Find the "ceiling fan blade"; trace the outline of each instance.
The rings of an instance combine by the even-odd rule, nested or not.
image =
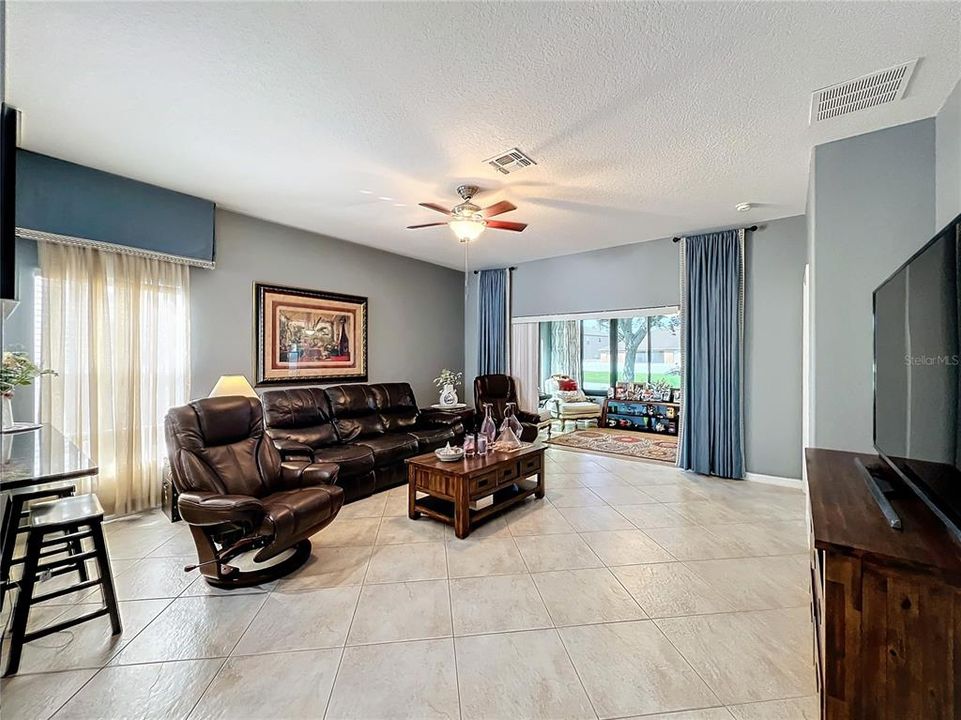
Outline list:
[[[443,207],[438,204],[434,203],[419,203],[420,206],[429,209],[436,211],[449,216],[451,214],[449,209]]]
[[[422,224],[411,226],[407,226],[407,229],[416,229],[430,227],[447,225],[447,222],[439,222],[435,223]]]
[[[515,205],[505,200],[506,201],[501,201],[481,210],[481,214],[486,218],[492,217],[498,215],[512,211],[517,209]]]
[[[485,227],[492,229],[507,230],[519,232],[524,230],[528,225],[524,223],[501,221],[488,221]]]

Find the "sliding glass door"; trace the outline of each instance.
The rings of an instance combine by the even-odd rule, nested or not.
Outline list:
[[[539,325],[540,372],[541,384],[553,374],[564,374],[575,378],[587,395],[605,395],[608,389],[618,382],[641,383],[665,382],[673,387],[680,387],[680,325],[678,313],[669,311],[656,314],[639,310],[635,314],[619,313],[615,316],[594,315],[540,320]]]

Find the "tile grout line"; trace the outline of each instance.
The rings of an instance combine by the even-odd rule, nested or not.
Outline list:
[[[718,693],[704,678],[687,657],[676,645],[657,623],[653,618],[651,622],[658,632],[671,646],[678,655],[687,665],[718,702],[719,706],[726,707],[720,698]]]
[[[211,686],[217,679],[231,657],[229,656],[222,659],[220,666],[215,673],[212,674],[210,679],[201,692],[187,713],[183,716],[185,720],[189,720],[197,708]]]
[[[451,625],[451,643],[454,666],[454,677],[458,703],[458,714],[459,718],[463,718],[463,703],[460,690],[459,675],[457,660],[457,641],[454,630],[453,603],[450,572],[448,545],[445,538],[444,546],[445,562],[445,566],[447,570],[447,579],[449,610],[449,614]]]
[[[323,717],[325,718],[330,709],[330,704],[333,698],[336,687],[336,683],[346,654],[347,647],[347,643],[365,586],[367,576],[373,557],[373,551],[383,523],[384,516],[382,514],[378,521],[378,528],[374,538],[375,545],[371,546],[371,550],[361,583],[359,587],[353,611],[344,638],[344,643],[341,647],[341,653],[335,673],[331,683],[331,687],[324,710]],[[386,510],[386,500],[385,502],[385,512]]]
[[[511,538],[513,539],[521,558],[528,570],[528,574],[551,622],[552,626],[550,630],[561,644],[569,663],[580,684],[582,690],[596,718],[600,717],[594,704],[579,673],[561,636],[560,632],[537,584],[533,579],[533,575],[527,562],[516,543],[516,538]]]
[[[106,659],[105,663],[95,668],[72,668],[55,672],[73,672],[84,670],[95,669],[95,671],[86,681],[47,717],[51,718],[59,712],[72,700],[95,678],[105,669],[110,666],[109,663],[115,658],[135,639],[146,630],[146,628],[156,620],[161,614],[167,610],[176,598],[170,598],[165,606],[139,631]],[[48,673],[27,673],[23,676],[50,674]],[[53,622],[68,611],[66,611],[52,621]]]

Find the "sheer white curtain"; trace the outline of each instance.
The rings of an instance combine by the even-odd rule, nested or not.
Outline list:
[[[519,408],[528,412],[536,412],[538,405],[539,363],[539,323],[517,323],[512,325],[511,362],[511,373],[517,384]]]
[[[581,377],[581,342],[579,321],[574,320],[551,321],[552,345],[551,370],[552,374],[565,374],[576,379]]]
[[[41,285],[41,352],[43,364],[59,373],[46,381],[41,397],[41,420],[59,429],[96,461],[100,469],[97,493],[109,514],[125,514],[158,505],[165,445],[163,419],[168,408],[187,402],[189,395],[189,270],[185,265],[81,247],[42,242],[39,246]]]

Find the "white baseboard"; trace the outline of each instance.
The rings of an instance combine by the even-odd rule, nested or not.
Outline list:
[[[769,475],[747,472],[744,478],[749,481],[778,486],[794,488],[798,489],[802,487],[802,480],[797,478],[792,478]]]

